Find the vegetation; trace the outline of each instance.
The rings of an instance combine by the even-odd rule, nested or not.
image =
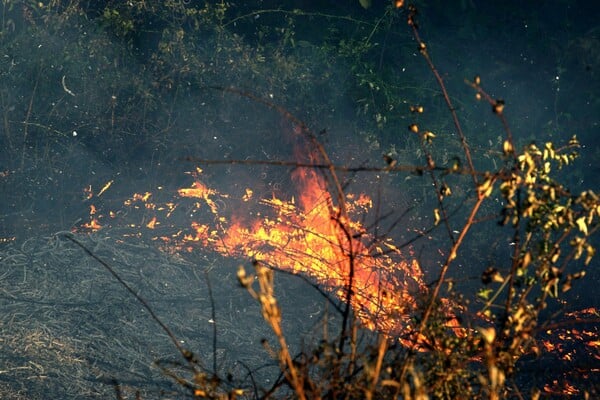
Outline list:
[[[397,2],[378,8],[369,1],[347,2],[352,16],[327,9],[284,9],[277,3],[258,9],[226,2],[146,1],[6,1],[2,3],[0,94],[3,118],[0,145],[5,151],[0,179],[7,188],[5,203],[15,205],[24,193],[31,193],[33,209],[63,210],[44,214],[49,233],[75,228],[66,237],[111,272],[162,328],[182,357],[177,362],[156,359],[156,365],[190,398],[206,398],[491,399],[599,396],[598,373],[591,362],[599,356],[598,332],[599,310],[593,307],[574,309],[576,288],[592,276],[600,213],[600,195],[583,185],[589,183],[573,166],[583,148],[577,135],[559,136],[571,116],[556,109],[552,125],[556,137],[533,141],[537,133],[515,134],[506,112],[511,103],[488,94],[485,71],[471,74],[465,85],[479,102],[468,103],[447,86],[449,81],[435,63],[431,46],[421,31],[418,7]],[[287,167],[317,171],[331,197],[330,219],[344,238],[337,243],[349,274],[348,285],[323,293],[337,317],[322,317],[323,336],[296,351],[283,325],[275,279],[280,266],[253,259],[253,272],[241,267],[238,272],[239,285],[259,304],[263,319],[274,335],[263,341],[264,351],[277,363],[279,374],[268,384],[255,380],[258,370],[249,367],[244,375],[218,369],[216,343],[219,314],[215,314],[213,284],[208,281],[214,323],[212,365],[186,347],[146,300],[105,259],[89,247],[65,205],[81,204],[79,189],[87,186],[92,176],[67,173],[80,167],[75,155],[83,150],[98,157],[85,166],[92,172],[118,166],[121,185],[105,209],[120,207],[132,181],[145,179],[160,187],[173,179],[193,160],[226,176],[232,166],[276,167],[287,180]],[[426,272],[426,288],[414,291],[415,309],[378,316],[382,320],[403,319],[402,330],[369,330],[354,303],[360,296],[352,278],[362,262],[355,252],[356,243],[368,240],[370,249],[391,248],[387,236],[403,236],[394,246],[407,254],[416,248],[426,249],[418,261]],[[405,211],[391,203],[381,207],[360,232],[353,223],[347,194],[368,175],[406,194]],[[301,140],[311,157],[289,161],[289,152],[280,148]],[[6,219],[2,234],[12,241],[24,240],[32,232],[12,230]],[[111,382],[118,399],[127,397],[117,375]],[[268,135],[285,128],[294,132],[291,139]],[[328,127],[342,126],[346,133],[340,138],[327,132]],[[275,127],[265,113],[277,114],[281,124]],[[543,363],[557,364],[557,370],[545,374]],[[402,223],[413,228],[409,236],[396,227]],[[369,252],[374,259],[393,251]],[[370,151],[382,157],[364,162]],[[306,282],[319,290],[323,282]],[[597,53],[597,42],[585,43]],[[185,166],[171,167],[174,159]]]

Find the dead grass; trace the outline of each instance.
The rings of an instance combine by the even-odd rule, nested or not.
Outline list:
[[[115,398],[113,383],[118,382],[123,398],[134,398],[137,392],[146,399],[180,397],[185,394],[155,366],[154,361],[177,360],[171,343],[157,325],[133,298],[126,293],[102,267],[56,236],[31,238],[22,243],[6,243],[0,251],[0,394],[3,399],[82,398]],[[187,259],[162,253],[139,238],[120,239],[122,233],[114,230],[82,240],[116,269],[150,304],[163,321],[173,330],[180,342],[210,368],[215,354],[220,374],[232,373],[248,378],[248,372],[242,363],[252,370],[269,365],[253,373],[255,378],[267,382],[277,366],[262,355],[259,346],[260,338],[271,338],[267,327],[261,324],[260,311],[243,290],[236,286],[235,265],[216,265],[208,258],[196,255]],[[218,347],[213,352],[211,310],[204,273],[207,269],[212,280],[217,314]],[[308,329],[317,321],[292,317],[285,321],[288,331],[299,324]],[[282,303],[298,304],[297,291],[291,286],[288,295],[283,295]],[[312,306],[317,314],[322,303],[313,297]],[[288,286],[298,285],[295,279],[283,277]],[[309,297],[300,295],[301,302]]]

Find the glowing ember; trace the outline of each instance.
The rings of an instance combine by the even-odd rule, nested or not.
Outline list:
[[[155,217],[153,217],[146,225],[147,228],[150,229],[155,229],[157,222],[157,218]]]
[[[213,214],[218,214],[218,209],[217,204],[210,198],[218,194],[216,190],[207,188],[204,184],[199,181],[195,181],[190,188],[183,188],[178,190],[179,196],[186,197],[197,198],[201,199],[210,207]],[[201,169],[197,167],[196,176],[202,173]],[[223,197],[229,197],[224,195],[219,195]]]
[[[98,230],[102,228],[102,226],[99,222],[97,218],[92,218],[90,221],[90,222],[83,224],[82,227],[90,230],[94,231]]]

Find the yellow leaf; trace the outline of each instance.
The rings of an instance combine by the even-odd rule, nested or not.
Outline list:
[[[550,142],[548,142],[545,144],[545,148],[543,152],[543,160],[549,159],[547,158],[554,159],[555,157],[555,152],[553,146],[554,145]]]
[[[438,225],[441,219],[439,209],[435,208],[437,209],[434,209],[434,225]]]
[[[560,256],[560,252],[561,253],[559,249],[556,249],[552,255],[551,257],[551,261],[552,263],[556,263],[558,260]]]
[[[585,217],[580,217],[580,218],[576,220],[577,225],[579,229],[584,235],[588,235],[588,231],[586,222],[585,221]]]
[[[483,196],[484,197],[490,197],[488,196],[492,193],[493,187],[493,180],[491,179],[487,179],[483,184],[479,185],[478,190],[479,194]]]
[[[508,155],[513,152],[513,147],[510,141],[509,140],[505,140],[503,144],[503,149],[504,155]]]
[[[493,292],[492,289],[480,289],[478,293],[477,292],[477,296],[485,300],[489,300],[490,296],[492,293]]]
[[[437,136],[432,132],[428,131],[425,131],[423,134],[424,139],[429,142],[434,138]]]
[[[574,136],[570,139],[569,144],[571,146],[579,146],[579,143],[577,137],[576,139],[576,135],[572,135]]]
[[[586,249],[587,251],[587,255],[585,260],[584,263],[586,266],[589,265],[589,264],[594,256],[596,251],[595,248],[590,245],[588,245]],[[584,275],[585,271],[582,271],[582,276]]]

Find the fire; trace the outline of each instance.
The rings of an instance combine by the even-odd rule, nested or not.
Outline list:
[[[417,307],[415,296],[426,291],[420,266],[416,260],[408,260],[389,239],[377,239],[358,221],[358,217],[372,208],[372,200],[365,194],[345,196],[344,213],[335,205],[323,175],[311,168],[299,168],[291,175],[298,194],[287,199],[275,196],[257,201],[260,208],[259,217],[249,220],[245,215],[233,215],[230,221],[220,214],[217,200],[231,197],[209,188],[200,181],[200,169],[194,175],[196,179],[189,188],[181,188],[178,192],[181,197],[197,198],[199,202],[207,205],[218,222],[216,226],[198,222],[191,223],[194,233],[185,236],[183,241],[199,243],[224,255],[256,260],[271,267],[310,277],[321,286],[333,290],[342,301],[346,299],[348,286],[352,287],[351,305],[364,326],[384,332],[398,334],[407,331],[410,325],[411,311]],[[247,189],[240,201],[248,201],[253,193],[252,189]]]
[[[153,217],[146,225],[147,228],[150,229],[155,229],[155,228],[157,224],[157,218],[155,217]]]
[[[213,214],[218,214],[218,209],[216,202],[211,198],[218,194],[216,190],[210,189],[203,184],[199,181],[195,181],[190,188],[182,188],[178,190],[179,195],[182,197],[198,198],[203,200],[210,208]],[[197,167],[196,174],[199,174],[203,173],[201,169]],[[223,197],[227,197],[228,196],[220,195]]]
[[[83,224],[82,227],[90,230],[95,231],[100,230],[102,227],[97,218],[91,218],[90,222]]]
[[[90,217],[90,221],[82,225],[82,227],[88,229],[92,231],[96,231],[101,229],[102,227],[98,219],[95,215],[97,214],[97,209],[94,205],[90,205],[90,211],[89,213]]]
[[[125,212],[102,214],[91,204],[89,222],[82,225],[85,230],[97,231],[108,225],[107,217],[135,218],[137,222],[124,224],[136,230],[150,229],[163,250],[170,252],[191,252],[208,249],[228,257],[254,260],[271,267],[307,277],[320,287],[329,290],[343,303],[348,299],[348,288],[351,287],[350,305],[364,327],[397,337],[401,343],[412,346],[417,350],[434,346],[426,337],[416,332],[413,323],[414,312],[419,309],[417,298],[428,295],[421,268],[415,259],[395,246],[391,238],[376,237],[362,222],[374,206],[372,199],[364,193],[348,193],[333,197],[327,175],[314,167],[297,167],[291,176],[294,187],[293,194],[271,193],[267,196],[261,196],[256,188],[247,187],[236,193],[225,194],[207,184],[201,168],[189,173],[192,178],[189,186],[177,189],[175,199],[169,195],[168,201],[161,204],[154,203],[156,196],[149,192],[135,193],[122,203],[130,210]],[[558,360],[568,363],[577,358],[575,348],[569,344],[575,340],[584,344],[588,354],[594,360],[600,359],[597,330],[564,329],[546,333],[551,340],[540,340],[541,350],[558,355]],[[447,329],[459,337],[464,337],[467,332],[453,316],[456,306],[446,299],[442,299],[442,304],[446,304],[448,318]],[[312,151],[297,152],[297,159],[304,165],[317,164],[324,165]],[[597,318],[598,310],[591,308],[569,316],[581,322]],[[182,214],[190,221],[187,230],[174,222],[169,225],[169,217]],[[95,197],[91,186],[85,189],[85,201],[92,201],[110,188],[110,184],[106,184]],[[549,385],[543,388],[548,393],[572,393],[574,388]]]
[[[171,253],[209,249],[225,256],[255,260],[270,267],[310,278],[315,284],[332,292],[343,302],[348,299],[348,288],[351,288],[350,305],[364,327],[397,337],[402,344],[410,345],[416,350],[435,347],[423,334],[416,332],[413,319],[419,297],[427,298],[427,290],[420,265],[412,256],[401,251],[390,238],[376,237],[362,222],[374,206],[372,199],[364,193],[344,193],[333,196],[328,176],[315,167],[297,167],[293,173],[294,194],[273,193],[269,196],[259,196],[260,191],[249,187],[236,194],[226,194],[206,184],[202,169],[198,168],[190,174],[193,179],[188,187],[178,188],[174,200],[155,205],[155,197],[149,192],[134,194],[122,203],[132,212],[123,213],[107,212],[111,219],[121,216],[138,218],[136,223],[125,223],[133,229],[151,229],[163,249]],[[569,363],[581,356],[572,342],[583,343],[591,360],[600,360],[600,345],[597,328],[589,329],[558,329],[546,332],[548,339],[539,341],[543,352],[557,354],[556,360]],[[458,337],[465,337],[468,332],[453,316],[458,307],[447,299],[441,299],[448,316],[447,329]],[[543,390],[549,394],[578,395],[578,390],[563,379],[544,386]],[[107,225],[103,215],[91,204],[89,222],[82,225],[85,229],[95,231]],[[328,165],[314,152],[296,150],[296,159],[304,165]],[[568,316],[576,323],[597,321],[598,309],[589,308]],[[190,221],[187,230],[166,221],[179,209]],[[86,202],[95,198],[90,185],[84,192]],[[112,186],[110,180],[95,197],[99,197]],[[302,134],[302,129],[294,127],[293,131],[298,136]],[[174,233],[164,233],[169,226],[174,229]],[[599,368],[592,368],[588,373],[597,373]]]
[[[258,196],[253,188],[246,188],[242,194],[224,194],[203,182],[203,171],[199,168],[190,173],[194,180],[189,186],[177,189],[177,200],[160,205],[154,203],[150,192],[136,193],[124,202],[125,206],[142,214],[138,222],[128,226],[153,230],[168,227],[167,220],[178,206],[191,199],[193,204],[183,207],[187,210],[185,216],[192,219],[187,232],[179,230],[174,234],[157,236],[166,251],[196,251],[200,247],[210,249],[227,257],[256,260],[268,266],[310,278],[315,284],[332,292],[343,302],[347,300],[350,287],[350,305],[365,327],[398,336],[412,332],[412,312],[418,308],[416,298],[427,291],[419,263],[399,250],[389,238],[376,237],[360,222],[373,207],[372,199],[364,193],[357,194],[349,193],[332,196],[326,175],[314,168],[298,167],[292,174],[295,195],[286,196],[275,192],[269,197]],[[302,130],[297,126],[293,126],[296,159],[304,164],[327,164],[319,158],[319,153],[308,148]],[[95,214],[95,210],[90,213],[91,221],[84,228],[94,230],[100,229],[102,215]],[[112,180],[101,189],[96,198],[107,191],[111,186]],[[86,190],[88,201],[94,196],[91,187]],[[253,208],[251,212],[239,211]]]

